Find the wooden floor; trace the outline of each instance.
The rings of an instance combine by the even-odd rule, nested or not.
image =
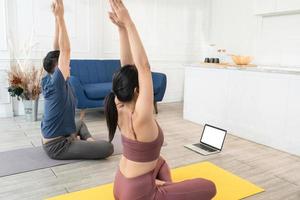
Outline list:
[[[176,167],[206,160],[212,162],[217,165],[264,188],[267,191],[247,199],[252,200],[256,199],[271,200],[300,200],[300,157],[295,156],[230,135],[226,139],[223,152],[214,156],[205,157],[188,150],[183,147],[184,144],[192,143],[198,141],[202,130],[202,126],[183,120],[182,113],[182,104],[178,103],[164,104],[159,105],[159,113],[157,117],[160,124],[164,130],[166,141],[168,145],[162,149],[162,154],[168,161],[171,167]],[[97,186],[113,181],[114,176],[119,160],[119,156],[115,156],[106,160],[100,161],[87,161],[20,174],[6,177],[0,178],[0,199],[10,200],[14,199],[19,200],[35,199],[39,200],[44,198]],[[40,145],[40,122],[32,123],[25,122],[22,116],[14,119],[1,119],[0,122],[1,131],[0,136],[0,151],[4,151]],[[87,114],[86,119],[87,124],[90,130],[94,134],[107,134],[103,113],[99,111],[92,111]]]

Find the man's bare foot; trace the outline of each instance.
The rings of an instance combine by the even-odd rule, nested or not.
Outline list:
[[[91,137],[86,140],[90,142],[96,141],[95,140],[95,139]]]

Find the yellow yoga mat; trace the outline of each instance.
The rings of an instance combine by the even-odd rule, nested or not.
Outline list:
[[[174,181],[176,182],[189,179],[198,178],[200,177],[211,180],[216,184],[217,190],[217,194],[213,200],[237,200],[245,198],[264,191],[265,190],[261,188],[225,170],[224,170],[209,162],[201,162],[203,163],[194,164],[172,170],[172,176]],[[62,195],[48,199],[49,200],[114,200],[112,189],[114,185],[110,184],[105,185],[89,189],[68,194]]]

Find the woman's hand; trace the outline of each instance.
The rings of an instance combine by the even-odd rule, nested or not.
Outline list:
[[[125,27],[124,23],[123,23],[119,21],[118,22],[118,18],[114,12],[109,12],[109,17],[112,23],[116,25],[119,29],[125,29]]]
[[[55,15],[53,16],[60,18],[64,16],[64,9],[63,0],[53,0],[52,6],[51,6],[53,14]]]
[[[131,23],[132,22],[131,18],[127,9],[124,5],[122,1],[123,0],[110,0],[110,4],[112,8],[112,12],[109,14],[111,19],[113,22],[114,23],[120,27],[125,27]]]

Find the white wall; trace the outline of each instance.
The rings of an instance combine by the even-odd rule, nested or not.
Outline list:
[[[259,44],[257,50],[257,57],[261,63],[265,63],[269,65],[274,65],[278,64],[282,66],[300,66],[299,62],[300,48],[300,26],[295,24],[300,24],[300,14],[292,14],[294,15],[273,16],[267,17],[263,17],[262,22],[260,33],[260,38],[257,39]]]
[[[254,53],[253,41],[255,40],[256,18],[253,14],[253,0],[212,0],[212,26],[210,36],[210,42],[216,44],[218,48],[224,48],[231,53],[250,54]]]
[[[300,66],[298,59],[300,52],[300,25],[300,1],[298,0],[216,0],[212,0],[212,25],[210,42],[217,44],[218,47],[227,49],[229,53],[232,53],[244,55],[252,55],[256,58],[254,63],[265,65],[288,66]]]
[[[54,19],[50,9],[51,0],[6,0],[7,4],[8,32],[8,41],[12,41],[14,44],[14,48],[11,52],[11,59],[16,58],[23,59],[24,55],[19,50],[23,47],[24,43],[28,43],[32,34],[32,44],[36,44],[30,57],[33,64],[37,67],[42,67],[42,59],[48,51],[52,49],[52,45],[54,33]],[[101,16],[99,11],[101,8],[101,1],[93,0],[64,0],[65,4],[65,16],[71,42],[73,58],[83,58],[85,59],[100,58],[101,53],[101,29]],[[14,115],[23,115],[23,104],[15,99],[13,99],[11,105]],[[43,113],[43,100],[41,96],[39,111]],[[16,64],[15,60],[11,60],[11,64]],[[8,112],[6,115],[10,115]]]
[[[150,62],[154,71],[166,73],[168,77],[168,85],[164,102],[181,101],[183,98],[183,85],[184,75],[183,64],[190,63],[201,60],[205,55],[209,33],[210,17],[210,0],[129,0],[125,0],[139,30],[149,56]],[[119,58],[119,44],[117,30],[108,20],[107,13],[109,6],[107,0],[65,0],[65,10],[66,20],[69,31],[72,47],[72,58],[95,59]],[[41,67],[41,60],[46,53],[51,49],[54,29],[54,21],[50,9],[50,0],[0,0],[7,3],[8,11],[5,16],[8,20],[8,39],[15,41],[16,45],[21,45],[30,38],[31,33],[33,33],[33,41],[37,43],[31,57],[34,64]],[[17,114],[23,109],[16,103],[14,103],[14,110]],[[15,56],[23,58],[17,51],[12,51],[11,57]],[[10,111],[5,111],[6,115],[10,115]],[[0,52],[0,60],[3,53],[4,52]],[[7,40],[3,40],[3,45]],[[5,58],[9,61],[9,57]]]
[[[1,29],[0,34],[0,117],[3,116],[11,116],[12,110],[12,109],[9,96],[7,92],[7,88],[8,84],[7,85],[6,71],[9,67],[10,63],[9,59],[10,57],[6,41],[7,36],[6,32],[7,28],[6,23],[7,17],[6,7],[6,3],[4,0],[0,0],[0,25]]]
[[[6,8],[5,10],[6,6],[6,5],[4,0],[1,0],[0,3],[0,22],[1,26],[0,37],[0,51],[5,51],[7,50],[6,37]]]
[[[168,85],[164,101],[166,102],[181,101],[183,98],[183,89],[184,71],[183,67],[184,63],[199,62],[205,55],[208,37],[210,13],[210,0],[188,0],[184,1],[180,0],[131,0],[126,2],[133,18],[139,30],[150,60],[151,65],[154,71],[166,73],[168,77]],[[114,58],[119,55],[118,40],[118,34],[115,27],[107,19],[106,14],[109,9],[109,4],[103,3],[104,10],[103,23],[104,28],[102,52],[103,58]]]
[[[9,20],[9,37],[18,44],[20,45],[29,39],[33,32],[33,43],[37,43],[37,44],[33,52],[32,59],[42,59],[47,52],[51,50],[54,32],[54,18],[50,10],[50,0],[8,0],[8,9],[10,13]],[[65,16],[72,46],[72,57],[93,58],[99,57],[99,46],[98,41],[101,42],[97,37],[101,38],[100,31],[100,21],[100,16],[99,12],[101,1],[93,0],[65,0]],[[19,57],[23,56],[17,55]]]

